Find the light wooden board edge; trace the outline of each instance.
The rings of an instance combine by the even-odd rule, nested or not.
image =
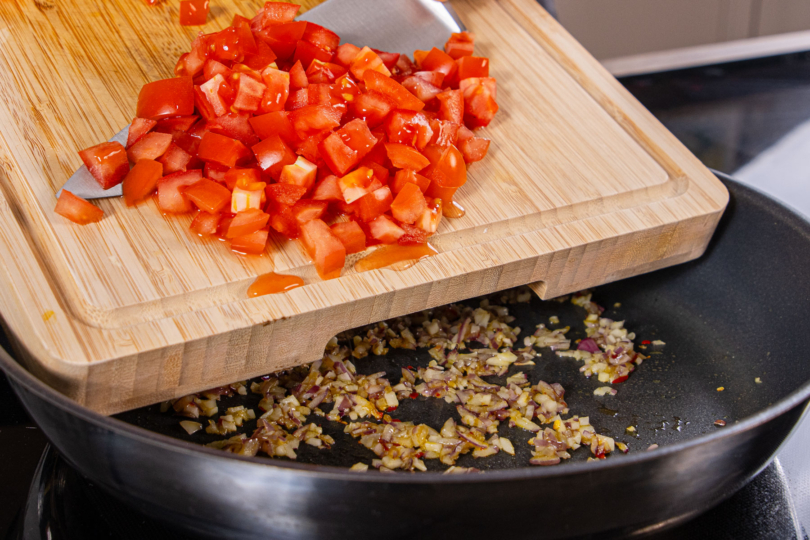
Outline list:
[[[228,366],[234,368],[206,381],[206,387],[292,365],[304,357],[292,358],[272,346],[273,336],[290,332],[307,336],[314,345],[302,353],[307,361],[317,358],[330,335],[347,328],[546,278],[543,297],[556,296],[594,285],[692,259],[702,253],[721,214],[727,194],[721,184],[712,177],[716,185],[696,187],[692,181],[680,196],[646,206],[624,209],[611,219],[635,219],[666,216],[646,237],[625,231],[594,245],[557,251],[546,249],[546,253],[476,270],[474,274],[453,277],[355,303],[350,316],[326,312],[302,322],[280,321],[267,325],[247,325],[213,337],[199,339],[90,365],[54,356],[38,338],[53,331],[47,327],[62,325],[77,341],[64,350],[87,353],[71,319],[59,303],[39,261],[21,261],[17,254],[29,241],[19,226],[18,217],[4,198],[0,203],[4,233],[0,247],[5,271],[0,277],[9,287],[0,296],[3,313],[14,313],[34,299],[21,297],[11,286],[21,275],[36,282],[34,287],[50,300],[55,315],[45,322],[35,318],[6,320],[7,328],[23,343],[28,366],[47,382],[77,400],[107,414],[202,389],[188,374],[195,369],[205,369],[205,358],[212,355],[229,357]],[[676,155],[680,163],[686,162],[685,178],[704,177],[711,174],[668,133],[660,134],[661,126],[610,77],[587,53],[574,64],[567,55],[584,53],[570,37],[563,36],[550,45],[577,77],[596,77],[593,87],[608,83],[608,90],[594,88],[592,93],[610,112],[626,111],[618,116],[630,132],[655,129],[654,144],[664,147],[664,156]],[[563,31],[530,0],[501,2],[530,33]],[[676,224],[678,212],[671,203],[683,198],[714,201],[716,209]],[[607,216],[598,216],[550,228],[556,234],[579,234],[599,221],[606,222]],[[516,236],[513,243],[540,243],[549,240],[534,232]],[[132,393],[135,381],[155,378],[155,385],[146,392]],[[577,268],[568,282],[555,281],[556,268]],[[610,264],[608,279],[590,272]],[[138,373],[147,365],[160,365],[157,371]],[[474,250],[486,257],[486,244]],[[269,366],[262,360],[275,356],[274,365]]]

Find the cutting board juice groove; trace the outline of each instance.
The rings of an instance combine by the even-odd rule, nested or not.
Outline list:
[[[532,0],[457,0],[452,5],[477,38],[477,51],[490,58],[501,110],[484,134],[493,140],[488,158],[470,167],[468,183],[458,193],[466,216],[445,220],[431,242],[440,253],[400,272],[382,269],[358,274],[352,266],[362,255],[350,257],[342,278],[322,283],[296,243],[276,239],[264,257],[235,257],[222,242],[202,241],[187,230],[189,217],[163,217],[151,201],[129,210],[119,199],[99,201],[107,216],[99,224],[79,228],[53,213],[55,190],[80,164],[76,151],[106,139],[130,121],[138,91],[145,82],[171,76],[174,62],[198,30],[179,27],[173,2],[148,7],[139,2],[75,0],[57,3],[19,1],[0,2],[0,90],[6,98],[0,103],[0,282],[0,309],[19,352],[33,372],[61,391],[96,410],[111,413],[317,359],[330,336],[347,328],[526,283],[541,281],[535,288],[547,298],[687,260],[702,254],[728,199],[724,187],[549,16]],[[248,299],[247,289],[257,276],[271,272],[298,276],[306,285],[287,292]],[[234,13],[256,11],[260,2],[240,4],[222,0],[202,31],[211,32],[229,24]]]

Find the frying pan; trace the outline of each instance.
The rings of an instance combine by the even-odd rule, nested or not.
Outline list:
[[[353,473],[339,467],[374,457],[335,427],[326,429],[337,439],[331,451],[302,448],[298,462],[234,456],[182,440],[178,419],[150,407],[110,418],[87,410],[45,386],[3,352],[0,364],[31,416],[73,466],[106,491],[147,514],[197,535],[215,538],[413,538],[479,537],[492,536],[559,538],[600,534],[599,538],[638,536],[685,520],[725,500],[765,467],[805,412],[810,394],[810,364],[805,357],[810,321],[806,315],[810,291],[810,223],[760,193],[721,176],[731,192],[731,203],[705,256],[693,262],[598,288],[593,299],[610,308],[605,316],[619,318],[642,339],[662,339],[668,345],[638,368],[612,398],[592,395],[599,382],[583,378],[575,361],[544,353],[528,373],[533,383],[540,379],[563,384],[572,414],[589,415],[593,425],[631,447],[630,453],[587,463],[587,448],[580,449],[569,462],[543,469],[527,466],[528,433],[502,426],[501,434],[510,437],[519,453],[513,458],[502,453],[479,461],[464,455],[458,464],[485,469],[481,474],[441,475],[437,472],[410,474]],[[568,305],[534,301],[511,308],[524,332],[554,313],[576,328],[584,315]],[[452,412],[440,399],[405,400],[396,415],[437,426]],[[392,375],[401,363],[425,362],[421,352],[398,350],[385,357],[356,361],[360,373],[384,369]],[[637,439],[624,433],[628,425],[637,426]],[[728,423],[722,429],[713,423],[720,418]]]

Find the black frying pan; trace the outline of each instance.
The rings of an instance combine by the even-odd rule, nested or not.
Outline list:
[[[531,381],[562,382],[572,414],[589,415],[594,425],[631,446],[629,455],[614,454],[604,461],[586,463],[587,449],[579,449],[572,460],[550,468],[528,467],[528,433],[501,428],[520,451],[515,459],[504,454],[478,461],[466,456],[458,464],[487,469],[483,474],[466,475],[350,473],[341,467],[373,456],[332,426],[325,426],[338,442],[329,452],[302,447],[298,462],[237,457],[182,441],[178,420],[151,407],[108,418],[84,409],[37,381],[3,353],[0,362],[30,414],[69,461],[96,484],[143,511],[192,532],[210,537],[301,538],[383,537],[393,538],[474,536],[556,538],[601,533],[598,538],[625,537],[682,521],[724,500],[762,470],[802,416],[810,396],[810,362],[806,361],[807,308],[810,297],[810,224],[763,195],[724,178],[731,192],[730,204],[707,254],[698,261],[598,288],[594,299],[604,305],[623,304],[608,314],[620,318],[643,339],[663,339],[668,346],[637,369],[615,397],[596,398],[591,393],[600,383],[582,378],[575,362],[544,354],[531,373]],[[579,328],[583,314],[572,307],[533,302],[512,308],[525,330],[555,314]],[[396,415],[435,425],[453,413],[441,400],[405,400]],[[361,373],[385,368],[392,376],[400,363],[425,362],[423,354],[398,351],[388,357],[356,362]],[[638,425],[638,439],[623,435],[628,425]],[[718,418],[728,422],[723,429],[713,425]],[[661,448],[647,453],[644,449],[655,442]]]

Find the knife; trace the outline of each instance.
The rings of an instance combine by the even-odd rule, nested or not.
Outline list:
[[[429,50],[433,47],[442,48],[451,33],[465,31],[464,27],[451,5],[435,0],[329,0],[303,14],[298,19],[325,26],[341,36],[341,42],[411,55],[415,49]],[[55,194],[58,198],[64,188],[76,195],[87,200],[122,196],[122,183],[104,191],[83,164]],[[125,146],[129,128],[129,124],[108,141],[120,143]]]

